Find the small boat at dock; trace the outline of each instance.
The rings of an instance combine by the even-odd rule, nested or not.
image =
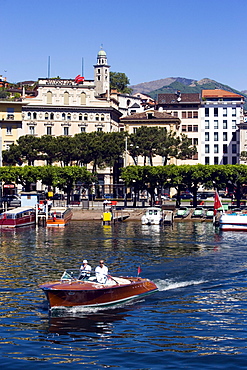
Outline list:
[[[143,225],[159,225],[163,223],[164,217],[164,213],[162,209],[163,208],[155,207],[149,207],[146,211],[144,215],[141,217],[141,221]]]
[[[180,207],[177,211],[175,217],[178,218],[185,218],[190,214],[190,210],[186,207]]]
[[[205,209],[202,207],[196,207],[192,213],[192,216],[190,217],[195,218],[201,218],[205,217]]]
[[[30,207],[19,207],[3,212],[0,216],[0,228],[14,228],[26,226],[30,225],[34,225],[36,222],[36,212],[34,208]]]
[[[46,221],[47,228],[48,227],[64,227],[68,224],[72,217],[72,211],[70,208],[64,207],[52,207],[49,213],[48,212],[48,217]]]
[[[50,309],[54,309],[83,306],[84,307],[104,307],[119,304],[131,300],[136,300],[141,298],[158,290],[157,285],[148,279],[139,277],[115,277],[108,276],[106,281],[104,284],[97,282],[95,275],[86,280],[79,280],[70,275],[69,273],[65,272],[60,280],[48,282],[39,286],[46,295]]]

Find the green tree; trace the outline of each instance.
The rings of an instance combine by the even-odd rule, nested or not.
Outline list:
[[[110,72],[110,89],[115,89],[120,93],[127,94],[131,94],[132,90],[132,89],[127,86],[131,83],[125,73],[117,72]]]

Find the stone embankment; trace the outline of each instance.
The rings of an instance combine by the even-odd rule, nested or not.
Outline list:
[[[74,206],[73,211],[72,221],[82,221],[80,220],[89,221],[98,221],[102,220],[103,209],[92,209],[86,210],[79,207],[75,207]],[[132,221],[141,220],[141,216],[145,213],[145,208],[143,209],[127,209],[115,212],[120,216],[129,215],[128,221]]]

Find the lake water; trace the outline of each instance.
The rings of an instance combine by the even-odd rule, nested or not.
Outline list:
[[[0,348],[2,369],[54,369],[57,365],[61,369],[102,369],[106,368],[121,369],[225,369],[246,368],[247,344],[247,282],[247,234],[239,232],[216,233],[211,223],[175,223],[173,227],[142,226],[139,222],[126,222],[111,226],[103,226],[98,222],[73,222],[64,229],[29,228],[15,231],[1,231],[1,253],[0,276],[1,281],[0,310]],[[38,287],[39,283],[60,277],[64,270],[78,268],[85,257],[94,268],[98,263],[99,259],[104,258],[111,274],[136,276],[138,265],[142,268],[141,276],[151,279],[158,285],[159,291],[138,302],[100,311],[71,310],[59,316],[50,316],[44,294]]]

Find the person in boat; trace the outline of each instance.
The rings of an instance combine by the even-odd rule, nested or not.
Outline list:
[[[100,260],[99,264],[100,265],[95,268],[95,272],[96,278],[98,283],[105,284],[107,282],[108,276],[108,270],[107,266],[104,265],[104,260]]]
[[[78,280],[84,279],[88,279],[90,277],[92,268],[91,267],[88,263],[88,262],[85,258],[85,261],[84,259],[80,268],[80,274]]]

